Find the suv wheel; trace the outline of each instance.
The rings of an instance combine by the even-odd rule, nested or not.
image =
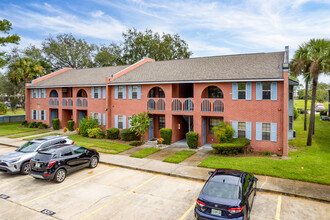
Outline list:
[[[25,175],[29,174],[30,166],[29,162],[24,162],[21,167],[20,173],[23,175]]]
[[[93,156],[92,158],[91,156],[90,163],[89,167],[91,168],[95,168],[98,164],[98,158],[95,156]]]
[[[60,169],[56,172],[55,176],[54,181],[58,183],[60,183],[64,181],[66,177],[66,171],[64,169]]]

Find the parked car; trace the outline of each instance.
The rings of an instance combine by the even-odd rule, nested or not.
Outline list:
[[[87,167],[94,168],[98,165],[99,157],[99,153],[95,150],[91,149],[87,149],[83,147],[75,145],[69,144],[58,144],[60,145],[51,146],[45,149],[38,151],[34,158],[31,159],[30,164],[30,175],[35,178],[40,179],[53,180],[58,183],[63,182],[68,174],[73,172]]]
[[[250,214],[252,209],[254,198],[256,194],[256,186],[258,179],[252,174],[246,172],[228,169],[218,169],[213,172],[209,172],[210,177],[202,189],[196,202],[195,211],[195,218],[200,219],[238,219],[236,220],[250,219]]]
[[[324,104],[322,103],[316,103],[316,107],[315,108],[316,112],[321,112],[319,111],[325,110]]]
[[[4,171],[10,173],[20,173],[27,176],[29,169],[29,163],[32,158],[36,155],[39,150],[43,149],[52,145],[62,143],[73,144],[74,142],[66,136],[45,136],[47,137],[38,138],[27,142],[16,150],[5,154],[0,157],[0,171]]]

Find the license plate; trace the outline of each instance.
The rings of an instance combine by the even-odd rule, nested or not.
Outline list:
[[[40,163],[36,163],[35,166],[36,168],[40,168],[41,166],[41,164]]]
[[[44,177],[40,175],[33,174],[29,174],[32,176],[39,179],[44,179]]]
[[[221,216],[221,210],[212,209],[211,212],[211,214],[219,216]]]

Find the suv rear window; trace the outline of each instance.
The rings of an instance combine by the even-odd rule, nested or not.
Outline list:
[[[212,196],[220,198],[229,199],[239,199],[240,197],[240,187],[237,185],[213,181],[209,181],[206,185],[202,191],[202,193],[203,193],[209,196]]]
[[[39,152],[35,157],[35,159],[42,161],[47,161],[51,160],[52,156],[52,154],[50,154]]]

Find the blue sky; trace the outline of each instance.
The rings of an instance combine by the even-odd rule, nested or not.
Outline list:
[[[175,1],[165,0],[124,0],[120,1],[112,0],[7,0],[0,2],[0,19],[9,19],[13,24],[13,32],[22,37],[19,47],[25,47],[31,44],[40,46],[42,41],[50,35],[56,35],[62,33],[71,33],[75,36],[86,40],[91,43],[102,44],[108,44],[113,41],[118,42],[122,39],[121,33],[129,28],[135,27],[139,30],[150,29],[156,32],[177,33],[188,43],[190,49],[193,53],[193,57],[262,52],[283,51],[285,45],[290,45],[290,58],[300,44],[307,41],[311,38],[330,38],[330,0],[251,0],[241,1],[237,0],[219,1],[211,0],[189,1],[179,0]],[[323,76],[320,81],[330,83],[330,77]],[[0,49],[9,51],[13,46]]]

